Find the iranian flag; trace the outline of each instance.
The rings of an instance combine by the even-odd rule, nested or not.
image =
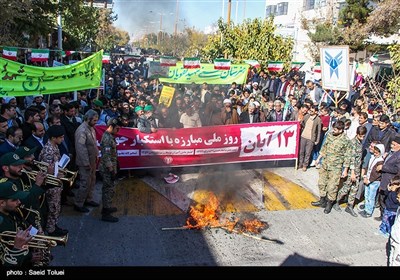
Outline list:
[[[283,69],[283,65],[284,63],[280,61],[269,61],[268,64],[268,71],[271,72],[281,72]]]
[[[102,63],[105,64],[109,64],[111,59],[110,58],[110,54],[108,53],[104,53],[102,59]]]
[[[321,66],[319,62],[318,62],[314,65],[313,70],[313,72],[316,73],[321,73]]]
[[[291,70],[298,71],[299,71],[301,67],[306,63],[304,62],[292,62],[291,65]]]
[[[214,62],[214,69],[219,70],[229,70],[231,66],[231,61],[226,59],[215,59]]]
[[[31,56],[31,61],[34,62],[44,62],[48,61],[49,57],[49,50],[47,49],[32,49]]]
[[[17,59],[17,48],[11,47],[4,47],[3,49],[3,53],[2,57],[10,60],[16,61]]]
[[[195,57],[191,58],[184,58],[183,63],[183,67],[189,69],[201,68],[200,67],[200,59]]]
[[[245,63],[251,65],[253,67],[258,68],[260,67],[260,63],[256,60],[244,60]]]
[[[161,58],[160,56],[160,66],[176,66],[177,60],[175,57],[166,56],[162,56]]]
[[[62,53],[62,57],[70,56],[71,55],[77,52],[75,51],[63,51]]]

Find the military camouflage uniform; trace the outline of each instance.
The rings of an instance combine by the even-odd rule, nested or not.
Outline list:
[[[49,233],[55,232],[54,231],[60,215],[61,209],[61,197],[62,187],[55,187],[53,188],[49,188],[46,192],[46,197],[48,205],[48,213],[45,230]],[[58,146],[54,146],[48,141],[43,148],[39,156],[39,160],[49,164],[50,166],[54,166],[61,158]]]
[[[350,163],[350,157],[348,152],[350,149],[350,141],[347,136],[343,132],[341,135],[335,136],[331,133],[329,133],[321,149],[320,153],[323,158],[322,167],[319,172],[319,178],[318,182],[319,192],[321,197],[326,197],[331,201],[335,201],[337,196],[338,189],[338,185],[341,177],[343,167],[349,167]]]
[[[116,148],[117,144],[113,135],[106,131],[103,134],[100,145],[101,151],[101,157],[100,161],[99,170],[103,178],[102,197],[103,208],[112,208],[112,199],[114,195],[115,189],[115,176],[117,172],[117,166],[118,162],[117,157],[117,150]],[[113,168],[113,172],[108,171],[111,166]]]
[[[358,188],[358,184],[360,177],[362,161],[362,155],[363,147],[362,142],[357,139],[355,136],[350,142],[350,148],[349,152],[350,160],[350,172],[349,172],[346,180],[343,184],[343,186],[338,193],[337,198],[337,202],[349,193],[347,204],[352,206],[354,203]],[[351,171],[354,170],[356,177],[356,181],[354,182],[351,181]]]

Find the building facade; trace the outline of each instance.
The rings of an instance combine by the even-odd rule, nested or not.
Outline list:
[[[293,61],[306,62],[305,68],[311,68],[314,62],[308,50],[308,46],[311,41],[308,35],[309,30],[303,30],[303,21],[322,21],[331,20],[333,24],[336,24],[339,16],[339,12],[344,6],[346,0],[266,0],[265,11],[265,18],[274,17],[274,22],[277,27],[277,33],[286,37],[292,37],[294,41],[293,57]]]

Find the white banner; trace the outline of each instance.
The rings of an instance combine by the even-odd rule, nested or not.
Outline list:
[[[324,89],[327,89],[343,91],[349,91],[350,83],[349,56],[349,46],[330,46],[328,47],[321,47],[320,49],[322,77],[322,85]]]

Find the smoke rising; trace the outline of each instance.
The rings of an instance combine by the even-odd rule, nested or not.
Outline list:
[[[160,28],[161,13],[162,15],[162,26],[163,32],[173,33],[174,27],[176,7],[176,2],[169,0],[114,0],[114,10],[118,15],[118,19],[116,23],[118,26],[122,26],[133,38],[146,33],[158,33]]]

